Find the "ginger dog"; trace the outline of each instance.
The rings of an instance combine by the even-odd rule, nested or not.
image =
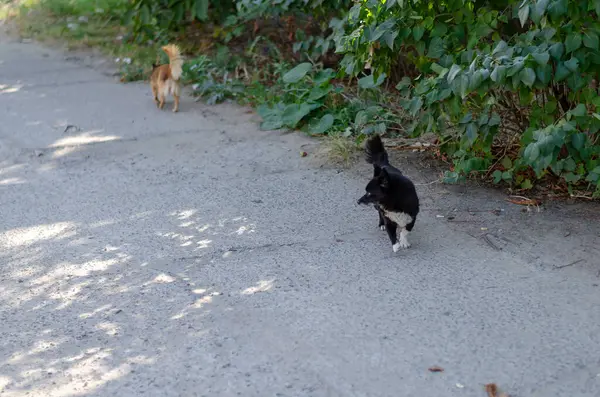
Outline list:
[[[151,75],[150,82],[155,102],[159,109],[163,109],[165,101],[167,95],[171,94],[174,98],[173,112],[177,112],[179,107],[179,101],[181,89],[179,82],[182,72],[183,59],[179,47],[173,43],[162,47],[162,49],[167,55],[169,59],[169,64],[161,65],[153,65],[153,70]]]

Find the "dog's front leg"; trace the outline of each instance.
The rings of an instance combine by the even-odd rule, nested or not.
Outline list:
[[[379,218],[379,222],[378,226],[382,231],[385,230],[386,230],[384,216],[382,211],[379,205],[375,204],[375,206],[374,206],[378,213]]]
[[[397,252],[400,248],[400,244],[398,244],[397,237],[397,224],[385,217],[384,216],[386,230],[392,244],[392,246],[393,252]]]
[[[403,227],[400,233],[400,238],[399,245],[403,248],[410,248],[411,244],[408,242],[407,237],[412,230],[414,226],[416,220],[417,219],[413,218],[412,222]]]

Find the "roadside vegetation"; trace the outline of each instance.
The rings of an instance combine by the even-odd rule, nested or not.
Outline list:
[[[183,77],[197,95],[212,105],[230,99],[255,107],[262,118],[262,129],[299,129],[309,134],[332,137],[333,153],[347,162],[353,155],[351,150],[370,134],[378,132],[397,139],[405,146],[428,151],[447,165],[443,180],[452,184],[470,177],[505,186],[522,195],[544,192],[559,195],[587,198],[600,198],[600,99],[598,92],[600,61],[600,0],[443,1],[371,0],[29,0],[4,4],[0,11],[15,18],[22,35],[36,38],[67,40],[72,46],[99,46],[121,63],[123,82],[146,78],[155,59],[166,60],[157,48],[168,42],[178,42],[188,55]]]

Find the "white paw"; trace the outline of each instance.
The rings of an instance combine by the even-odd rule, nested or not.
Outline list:
[[[400,234],[400,238],[399,241],[400,247],[405,248],[405,249],[410,247],[411,246],[407,239],[407,237],[409,233],[406,229],[403,229]]]
[[[386,229],[385,225],[381,225],[380,228],[382,231],[386,231]]]
[[[410,247],[411,246],[409,242],[405,239],[401,239],[401,240],[392,246],[393,250],[393,252],[397,252],[401,249],[400,248],[406,249]]]

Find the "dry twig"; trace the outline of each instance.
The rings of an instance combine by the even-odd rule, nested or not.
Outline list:
[[[444,370],[444,369],[438,366],[433,366],[428,369],[431,372],[443,372]]]
[[[584,259],[580,259],[575,261],[574,261],[568,264],[559,266],[554,266],[554,269],[560,269],[572,266],[583,261],[584,261]]]

